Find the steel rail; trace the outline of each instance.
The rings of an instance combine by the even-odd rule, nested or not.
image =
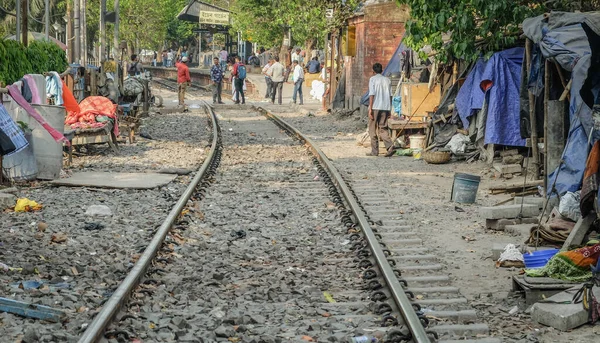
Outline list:
[[[282,119],[270,112],[262,108],[257,108],[263,115],[273,120],[286,130],[292,133],[305,142],[328,172],[332,181],[340,191],[353,213],[366,238],[372,253],[383,275],[382,275],[389,288],[391,294],[408,328],[411,332],[414,343],[429,343],[431,342],[420,320],[416,314],[402,286],[398,280],[383,251],[375,235],[361,209],[359,205],[354,198],[350,190],[335,167],[313,141]]]
[[[126,301],[128,296],[138,284],[145,272],[156,255],[172,225],[186,205],[189,199],[213,162],[218,146],[218,124],[216,115],[213,110],[208,104],[204,103],[205,110],[212,123],[212,143],[211,148],[206,158],[193,179],[172,209],[137,262],[109,299],[102,305],[102,309],[96,316],[79,339],[78,343],[92,343],[97,341],[103,335],[105,330],[112,320]]]

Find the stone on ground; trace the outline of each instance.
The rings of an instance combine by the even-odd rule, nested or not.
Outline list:
[[[2,210],[14,207],[16,204],[17,198],[15,195],[7,193],[0,193],[0,210]]]
[[[535,224],[518,224],[514,225],[509,225],[505,226],[505,232],[512,235],[512,236],[516,236],[526,238],[524,237],[529,237],[531,229]]]
[[[547,299],[548,302],[540,302],[533,305],[531,312],[531,316],[534,321],[541,324],[552,327],[558,330],[567,331],[580,326],[588,322],[588,312],[584,309],[582,304],[572,304],[571,302],[573,295],[580,287],[578,286],[557,294]],[[596,298],[600,298],[600,288],[594,286],[593,291]]]
[[[495,169],[502,174],[510,174],[521,173],[522,171],[522,166],[519,164],[508,164],[494,163],[494,169]]]

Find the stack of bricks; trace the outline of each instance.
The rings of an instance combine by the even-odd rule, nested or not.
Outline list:
[[[521,175],[523,171],[523,164],[524,158],[517,149],[512,149],[500,152],[501,161],[494,162],[493,166],[498,176],[508,179]]]

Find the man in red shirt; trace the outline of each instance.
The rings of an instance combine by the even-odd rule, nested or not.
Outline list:
[[[185,55],[181,60],[181,61],[176,63],[177,73],[178,90],[179,106],[184,106],[184,100],[186,88],[190,85],[191,81],[189,70],[188,66],[186,64],[188,59]]]

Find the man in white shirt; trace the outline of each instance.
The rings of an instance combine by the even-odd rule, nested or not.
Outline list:
[[[279,96],[278,98],[278,102],[281,106],[282,102],[282,91],[284,80],[284,73],[285,69],[283,65],[279,61],[279,56],[275,56],[273,61],[275,61],[267,71],[267,75],[271,77],[272,84],[271,93],[271,102],[274,103],[277,92]]]
[[[379,156],[379,140],[378,135],[383,141],[387,152],[385,156],[389,157],[393,155],[395,151],[393,144],[388,132],[387,122],[391,114],[391,83],[390,79],[382,75],[383,68],[380,63],[374,63],[373,68],[375,75],[370,78],[369,83],[369,106],[368,110],[369,120],[368,124],[369,134],[371,141],[371,152],[366,154],[368,156]]]
[[[296,104],[297,94],[299,95],[299,105],[303,105],[303,99],[302,86],[304,79],[304,71],[297,60],[293,60],[293,78],[294,88],[293,95],[292,99],[294,104]]]
[[[271,98],[272,86],[272,82],[271,78],[267,73],[274,61],[273,59],[269,59],[267,63],[265,65],[262,70],[262,74],[265,76],[265,80],[267,88],[265,96],[265,99],[269,99]],[[264,100],[267,101],[269,100]]]
[[[291,62],[296,61],[300,62],[300,54],[301,50],[300,48],[296,48],[294,52],[291,55]]]

